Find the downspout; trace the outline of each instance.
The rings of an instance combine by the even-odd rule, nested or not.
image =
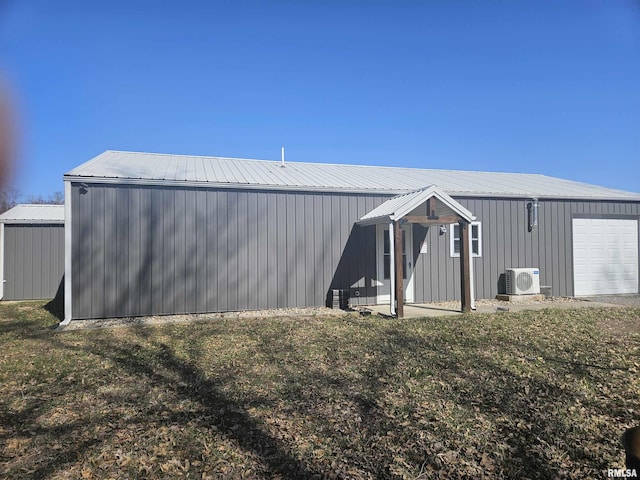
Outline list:
[[[390,270],[390,316],[396,316],[395,299],[395,243],[394,226],[394,222],[390,219],[389,226],[389,250],[390,258],[389,256]]]
[[[5,225],[3,221],[0,225],[0,300],[2,300],[4,296],[4,285],[5,281],[4,276],[4,260],[5,238]]]
[[[64,210],[64,226],[65,248],[64,291],[64,320],[59,324],[64,326],[69,324],[72,318],[72,200],[71,202],[72,193],[71,182],[67,180],[64,183],[64,193],[65,197]]]

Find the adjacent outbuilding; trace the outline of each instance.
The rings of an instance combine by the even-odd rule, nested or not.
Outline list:
[[[65,322],[78,319],[331,305],[332,295],[348,296],[351,305],[389,304],[392,313],[398,300],[413,303],[458,300],[468,307],[475,298],[493,298],[506,289],[506,271],[519,273],[508,282],[517,292],[531,293],[539,283],[556,295],[588,295],[598,293],[639,293],[638,234],[640,211],[640,194],[535,174],[480,172],[256,160],[108,151],[65,174]]]
[[[42,205],[20,204],[0,215],[0,300],[24,300],[53,298],[62,286],[64,271],[64,205]]]

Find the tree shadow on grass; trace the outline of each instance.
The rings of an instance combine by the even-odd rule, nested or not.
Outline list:
[[[123,345],[104,335],[92,343],[89,353],[100,356],[113,362],[128,374],[138,378],[144,377],[150,385],[172,390],[179,398],[187,399],[199,405],[199,412],[192,417],[205,418],[210,422],[207,426],[236,442],[242,450],[256,456],[260,461],[269,477],[282,476],[289,478],[309,478],[312,474],[306,465],[297,459],[254,418],[246,411],[244,405],[231,398],[222,391],[221,386],[233,383],[234,379],[227,376],[222,376],[214,380],[205,375],[198,367],[176,355],[171,346],[151,339],[145,327],[131,327],[133,341]],[[185,422],[191,420],[188,413],[179,420]],[[150,346],[142,346],[143,342],[148,342]],[[253,400],[260,403],[260,397]],[[141,342],[135,341],[136,336]]]
[[[571,477],[577,463],[583,462],[589,475],[595,475],[606,460],[595,458],[588,442],[603,442],[615,425],[598,437],[557,412],[578,401],[589,409],[588,414],[600,414],[601,405],[591,405],[577,386],[586,373],[580,365],[559,362],[555,371],[565,382],[561,389],[558,379],[546,374],[529,376],[511,368],[501,356],[484,355],[482,342],[468,342],[461,324],[460,332],[427,334],[428,330],[412,331],[418,322],[353,321],[350,332],[360,335],[355,339],[329,328],[283,320],[285,327],[262,328],[258,323],[239,328],[253,343],[245,349],[256,357],[231,369],[209,370],[196,360],[205,356],[198,335],[177,327],[159,331],[151,327],[128,327],[126,337],[101,330],[79,342],[76,337],[57,336],[41,338],[69,353],[94,356],[117,367],[117,371],[146,388],[171,392],[176,402],[187,401],[197,405],[197,411],[172,411],[163,421],[182,429],[195,422],[199,429],[213,429],[257,461],[264,477],[308,478],[315,474],[333,473],[350,478],[394,478],[402,475],[393,469],[403,467],[414,477],[511,478],[516,474],[529,478]],[[63,450],[42,457],[34,474],[44,478],[83,462],[83,456],[101,440],[76,435],[79,429],[106,423],[106,419],[98,416],[35,432],[55,432],[72,439]],[[331,458],[317,458],[300,447],[299,438],[281,438],[287,427],[268,430],[265,423],[247,407],[260,405],[271,411],[272,418],[294,422],[297,435],[310,430],[317,438],[304,440],[333,450]],[[18,416],[5,418],[5,431],[15,430],[17,424],[34,425],[44,411],[37,408],[37,392]],[[260,382],[261,372],[270,383],[265,396],[244,393],[235,386],[238,381]],[[148,414],[156,416],[146,421],[144,412],[113,427],[126,429],[129,421],[148,422],[159,417],[149,409]],[[515,341],[507,344],[501,354],[508,356],[524,348]],[[548,454],[572,452],[571,462]],[[486,439],[467,430],[476,428],[492,435]],[[59,384],[60,395],[73,386]],[[237,369],[256,368],[261,370],[250,374]],[[223,329],[206,331],[208,335],[219,335]],[[307,329],[302,339],[294,329]],[[459,418],[446,418],[453,411]]]
[[[329,443],[341,446],[343,452],[339,463],[356,465],[363,477],[390,478],[396,475],[391,468],[404,462],[413,465],[413,476],[423,472],[460,478],[511,478],[515,475],[543,479],[570,476],[575,469],[595,474],[607,467],[607,458],[594,456],[594,444],[607,443],[607,436],[615,432],[615,425],[602,432],[585,429],[578,417],[567,415],[567,407],[578,404],[587,407],[586,415],[603,415],[602,405],[592,403],[579,386],[592,367],[605,373],[609,369],[599,365],[548,358],[557,364],[553,369],[539,375],[509,368],[502,358],[483,354],[482,344],[469,344],[461,327],[460,333],[441,337],[436,331],[432,337],[414,334],[406,324],[398,323],[375,328],[362,345],[344,343],[344,338],[316,340],[325,347],[311,361],[305,362],[305,352],[279,333],[261,337],[260,351],[272,365],[278,365],[282,376],[286,378],[285,400],[303,416],[311,410],[316,424],[335,425],[335,430],[327,432]],[[411,391],[412,373],[420,377],[422,371],[428,371],[427,378],[417,380],[418,389],[436,387],[441,393]],[[519,346],[514,341],[504,353],[509,357]],[[350,362],[358,362],[358,372],[345,366]],[[478,434],[485,427],[490,438]],[[446,402],[446,409],[437,408],[440,402]],[[424,401],[431,406],[427,409],[420,403]]]

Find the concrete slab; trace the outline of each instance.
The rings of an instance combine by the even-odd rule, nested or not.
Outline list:
[[[617,307],[621,307],[621,305],[600,302],[586,301],[556,301],[551,300],[532,303],[518,303],[500,302],[500,304],[480,305],[470,314],[485,313],[516,312],[528,310],[563,309]],[[443,307],[442,305],[425,303],[427,304],[404,304],[404,318],[436,317],[445,316],[456,316],[463,315],[459,309]],[[389,305],[375,305],[365,307],[373,312],[372,313],[387,317],[390,317]]]
[[[503,294],[499,294],[495,297],[499,300],[514,303],[529,303],[533,301],[540,301],[544,300],[544,296],[540,294],[538,295],[517,295]]]

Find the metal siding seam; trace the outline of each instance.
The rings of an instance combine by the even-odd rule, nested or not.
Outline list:
[[[219,224],[223,226],[223,234],[218,236],[218,250],[222,268],[219,269],[218,284],[218,296],[222,306],[221,311],[228,311],[233,310],[233,294],[232,290],[233,286],[230,281],[233,271],[233,262],[231,250],[234,240],[233,228],[235,227],[233,216],[231,209],[233,202],[232,198],[234,194],[234,190],[217,191],[218,212]],[[225,163],[225,175],[228,175],[228,168]]]
[[[94,311],[94,295],[92,290],[97,282],[94,278],[94,264],[95,260],[93,230],[95,222],[87,220],[95,218],[93,203],[96,191],[100,191],[104,187],[96,186],[86,188],[72,185],[72,196],[74,203],[73,209],[72,232],[73,239],[72,258],[74,265],[74,304],[78,306],[74,311],[74,315],[84,319],[95,318]],[[80,193],[81,189],[84,193]]]
[[[185,247],[185,256],[187,267],[187,281],[185,287],[185,298],[186,308],[188,313],[194,313],[198,312],[197,297],[198,265],[197,250],[197,197],[196,199],[197,191],[192,189],[186,189],[185,194],[185,232],[187,240]]]
[[[257,292],[259,284],[258,273],[258,258],[257,254],[258,242],[258,234],[257,230],[258,218],[257,208],[259,200],[260,194],[256,192],[247,192],[247,237],[246,241],[247,245],[247,277],[246,281],[248,294],[247,305],[247,309],[252,310],[257,309]]]
[[[132,278],[130,275],[130,284],[135,288],[135,294],[132,307],[134,315],[148,315],[149,311],[143,307],[143,297],[146,293],[147,284],[146,271],[145,253],[147,249],[145,247],[147,215],[143,212],[144,204],[144,195],[145,191],[142,187],[138,187],[133,190],[134,205],[132,214],[130,211],[130,225],[133,221],[133,227],[134,233],[133,238],[135,247],[133,252],[135,269]]]
[[[545,218],[547,218],[547,222],[545,236],[544,249],[545,261],[544,259],[545,267],[545,283],[552,285],[553,290],[557,292],[557,286],[553,282],[553,272],[552,270],[553,262],[551,250],[553,247],[553,239],[554,219],[552,215],[552,206],[550,202],[545,202]]]
[[[562,228],[562,224],[559,213],[559,207],[557,201],[552,202],[553,208],[553,218],[555,219],[554,232],[553,264],[553,283],[557,285],[558,291],[560,287],[559,269],[560,261],[560,256],[559,252],[562,246],[561,243],[560,233]]]
[[[493,285],[497,283],[499,277],[495,275],[495,281],[493,283],[489,266],[494,258],[491,246],[492,230],[492,225],[490,213],[490,201],[482,199],[480,199],[479,202],[481,206],[482,238],[483,247],[482,266],[482,284],[481,289],[482,293],[482,297],[487,299],[494,298],[497,293],[497,289],[494,290]]]
[[[228,297],[228,309],[234,311],[238,310],[238,297],[239,261],[238,257],[239,253],[239,238],[238,191],[230,191],[227,195],[228,200],[227,205],[228,225],[229,225],[227,241],[227,253],[229,261],[227,267],[227,284],[226,288]]]
[[[13,253],[7,260],[11,262],[9,271],[7,287],[7,297],[11,300],[18,298],[19,292],[23,290],[23,286],[21,283],[21,277],[17,272],[22,271],[18,267],[22,261],[20,250],[17,249],[17,245],[21,245],[21,248],[25,248],[25,242],[21,235],[20,225],[15,225],[8,233],[9,238],[13,237],[13,245],[10,244],[9,251]]]
[[[162,227],[160,238],[162,238],[161,247],[161,260],[159,266],[159,282],[161,282],[161,293],[159,301],[160,306],[158,310],[159,314],[165,314],[169,311],[168,306],[169,302],[170,288],[168,284],[168,279],[174,274],[171,270],[170,245],[170,239],[169,234],[173,229],[167,225],[170,213],[169,211],[170,205],[169,199],[170,189],[160,189],[159,192],[161,197],[162,205],[159,214],[162,221],[161,223]]]
[[[51,298],[54,296],[50,294],[51,289],[52,279],[50,264],[51,254],[51,236],[50,227],[43,227],[45,228],[40,228],[39,243],[41,259],[41,268],[40,285],[38,291],[38,298]]]
[[[344,208],[342,196],[328,194],[324,194],[329,202],[331,215],[329,218],[325,217],[322,224],[323,241],[322,248],[325,249],[329,246],[329,255],[322,255],[322,257],[329,257],[329,262],[333,264],[334,258],[340,258],[340,247],[342,232],[342,213]],[[326,273],[327,266],[323,265],[322,271],[323,277],[320,284],[325,285],[324,277]],[[350,287],[344,283],[348,279],[340,278],[341,287]],[[316,266],[318,262],[318,248],[316,251]],[[316,234],[316,239],[320,236]],[[324,261],[321,257],[319,261]],[[349,259],[346,260],[348,265]],[[326,208],[323,204],[323,209]]]
[[[304,205],[305,195],[301,193],[294,193],[295,203],[294,219],[295,229],[294,235],[295,239],[294,255],[295,261],[295,273],[296,283],[295,287],[296,295],[296,306],[303,307],[305,302],[305,289],[306,253],[306,246],[304,242],[305,236],[305,225],[304,221],[305,215]]]
[[[73,236],[73,251],[80,251],[76,281],[78,280],[83,293],[76,296],[82,301],[83,318],[105,317],[105,280],[104,258],[102,267],[97,275],[95,271],[96,258],[95,249],[100,248],[104,255],[105,241],[104,214],[100,215],[96,222],[96,203],[99,196],[104,199],[105,186],[92,186],[87,188],[76,186],[74,190],[73,198],[76,203],[73,209],[76,216],[72,224],[74,229]],[[102,225],[102,238],[97,242],[93,234],[96,223]],[[96,295],[94,289],[100,289],[101,308],[96,316]],[[81,195],[81,190],[85,192]],[[87,275],[86,279],[83,275]]]
[[[286,194],[287,214],[285,225],[286,233],[286,242],[285,246],[286,254],[286,271],[288,276],[287,301],[287,305],[291,307],[297,307],[297,280],[298,268],[296,254],[296,194]]]
[[[55,267],[54,263],[59,253],[56,241],[56,227],[50,226],[48,229],[48,240],[44,238],[45,245],[48,245],[46,252],[47,253],[46,262],[48,273],[48,282],[46,298],[54,298],[57,291],[58,282],[55,280],[60,280],[55,278],[57,270]]]
[[[129,272],[132,267],[130,263],[130,234],[129,227],[130,199],[131,187],[124,188],[125,193],[117,196],[119,208],[118,228],[123,230],[118,236],[121,240],[119,247],[122,253],[118,255],[121,267],[118,270],[119,287],[118,292],[119,297],[118,310],[127,316],[131,316],[130,304],[131,296],[131,290],[129,280]]]
[[[315,199],[315,195],[308,193],[305,197],[305,216],[306,224],[305,228],[307,241],[305,243],[309,248],[307,254],[308,266],[307,266],[305,286],[305,306],[314,306],[316,302],[316,284],[318,269],[317,261],[318,241],[316,234]]]
[[[91,188],[91,195],[99,194],[101,202],[98,207],[101,210],[98,225],[98,232],[99,237],[94,248],[98,248],[101,253],[99,260],[102,262],[99,268],[100,277],[97,282],[91,284],[98,292],[93,291],[89,293],[89,299],[93,298],[94,301],[89,301],[89,307],[93,311],[95,299],[95,294],[101,301],[97,305],[100,309],[98,313],[93,315],[97,318],[101,318],[107,316],[107,309],[109,289],[108,285],[109,279],[109,270],[111,262],[111,258],[109,254],[113,243],[107,236],[107,232],[113,231],[112,219],[111,218],[114,213],[111,209],[107,208],[107,192],[106,187],[100,187],[95,191]],[[91,217],[92,211],[95,207],[92,204],[91,211],[86,215],[87,219]],[[94,272],[90,271],[92,277]]]
[[[558,252],[560,258],[558,262],[558,284],[560,287],[560,291],[562,295],[567,295],[566,284],[567,286],[567,260],[571,252],[571,248],[569,244],[570,239],[567,231],[568,227],[567,220],[567,209],[566,202],[562,201],[559,201],[558,206],[558,219],[560,223],[559,236],[560,234],[560,248]]]
[[[239,191],[238,194],[237,234],[237,254],[238,258],[237,281],[237,310],[246,310],[249,308],[248,301],[250,294],[250,290],[248,286],[249,273],[248,262],[248,211],[249,193],[245,191]]]
[[[218,273],[220,265],[217,247],[217,233],[220,227],[217,212],[217,192],[213,190],[207,192],[207,218],[206,222],[207,226],[206,230],[207,267],[207,285],[206,306],[207,310],[216,312],[220,311],[217,293],[217,285]]]
[[[34,249],[33,240],[33,230],[25,226],[21,226],[20,229],[23,235],[22,246],[19,251],[22,259],[23,268],[21,272],[21,283],[22,287],[21,292],[21,298],[26,299],[33,299],[33,279],[35,272],[33,258]]]
[[[41,269],[42,259],[42,252],[41,248],[42,244],[40,234],[41,226],[30,226],[25,228],[29,230],[32,238],[32,247],[33,249],[31,253],[32,259],[32,273],[31,278],[28,279],[31,293],[30,299],[40,299],[40,292],[42,284],[42,273]]]
[[[20,225],[15,228],[14,246],[12,250],[15,252],[15,259],[12,267],[13,287],[12,298],[17,299],[24,298],[26,286],[24,282],[24,275],[25,265],[24,252],[27,248],[27,244],[23,227]]]
[[[286,217],[286,205],[283,196],[284,194],[279,192],[275,194],[275,240],[277,246],[275,254],[275,266],[277,287],[276,288],[276,304],[277,308],[282,308],[287,306],[286,301],[286,294],[288,287],[288,283],[286,277],[287,266],[286,261],[286,227],[284,221]]]
[[[175,212],[176,251],[176,300],[175,313],[188,313],[187,302],[187,292],[190,273],[188,268],[187,255],[187,246],[189,237],[187,231],[187,191],[184,189],[176,189],[175,194],[176,199]]]
[[[498,256],[497,254],[498,266],[498,274],[504,273],[507,267],[511,267],[507,263],[505,251],[506,238],[505,235],[505,205],[504,201],[496,201],[496,220],[498,228],[497,239],[497,248]]]
[[[165,286],[167,291],[163,313],[168,314],[172,314],[176,312],[176,300],[177,296],[176,288],[178,272],[176,259],[177,253],[176,210],[176,191],[175,187],[165,191],[166,205],[165,226],[165,247],[169,271],[170,272],[165,278]]]
[[[517,253],[519,266],[530,267],[527,263],[527,253],[525,241],[525,231],[527,230],[525,214],[526,210],[526,202],[519,200],[513,200],[512,203],[513,206],[512,211],[515,216],[515,223],[517,230]]]
[[[278,255],[280,246],[278,244],[278,235],[277,212],[278,207],[277,198],[277,192],[271,192],[267,194],[267,223],[266,227],[267,231],[267,246],[266,244],[267,269],[266,276],[268,285],[267,288],[267,308],[278,308],[278,296],[279,292],[278,277]]]
[[[257,309],[265,309],[269,307],[269,303],[268,269],[269,269],[267,244],[269,240],[268,235],[268,225],[269,221],[268,216],[268,191],[260,194],[261,199],[258,202],[257,219],[258,217],[257,236],[258,241],[257,248],[257,262],[256,275],[258,279],[258,287],[256,291],[257,305]]]
[[[207,273],[208,255],[206,239],[206,201],[207,191],[194,190],[195,200],[195,251],[191,254],[195,257],[196,269],[195,295],[196,297],[196,312],[202,313],[207,311],[206,301],[207,281]]]
[[[163,194],[161,189],[157,188],[149,188],[149,208],[150,214],[149,223],[150,249],[151,247],[150,263],[148,267],[150,276],[149,283],[150,289],[148,294],[149,300],[149,311],[153,314],[159,314],[162,310],[163,284],[162,282],[163,266],[164,221],[162,213],[163,211]]]
[[[104,271],[102,284],[104,301],[104,310],[101,316],[107,317],[111,315],[111,306],[115,302],[114,297],[113,276],[112,271],[114,266],[115,248],[116,247],[114,235],[115,231],[115,206],[112,201],[113,193],[113,189],[109,187],[103,187],[104,203]],[[79,205],[78,210],[81,210]]]
[[[149,208],[148,196],[149,190],[140,186],[137,192],[138,196],[138,206],[137,219],[139,224],[138,229],[138,248],[137,252],[138,260],[138,265],[136,273],[136,283],[138,291],[136,307],[139,315],[151,315],[150,301],[148,301],[150,289],[149,282],[150,278],[149,271],[149,255],[151,250],[149,230],[149,223],[151,215]]]
[[[571,207],[569,202],[564,201],[562,202],[563,208],[563,219],[564,228],[563,230],[564,234],[563,245],[564,267],[561,272],[561,294],[566,296],[570,294],[570,278],[572,278],[572,256],[571,213]]]

